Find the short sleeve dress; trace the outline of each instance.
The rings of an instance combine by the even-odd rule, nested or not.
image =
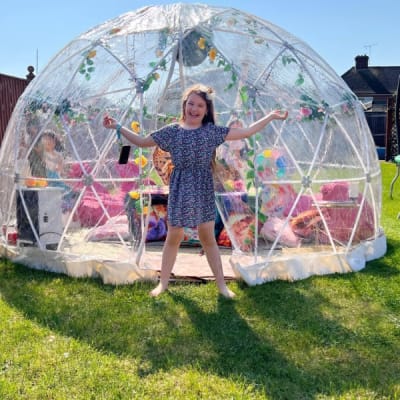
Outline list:
[[[214,185],[211,164],[214,151],[225,140],[230,128],[209,123],[196,129],[184,129],[178,124],[168,125],[150,135],[161,149],[170,153],[174,168],[170,178],[168,204],[168,218],[170,226],[185,227],[195,227],[202,223],[215,220],[215,202]]]

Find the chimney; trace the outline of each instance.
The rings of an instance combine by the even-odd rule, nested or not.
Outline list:
[[[364,69],[368,69],[368,63],[369,57],[366,55],[359,55],[355,57],[355,66],[356,70]]]
[[[34,67],[32,66],[28,66],[27,69],[29,73],[26,75],[26,79],[28,82],[28,83],[32,81],[32,80],[35,76],[34,71]]]

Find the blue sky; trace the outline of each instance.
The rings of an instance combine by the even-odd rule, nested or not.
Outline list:
[[[180,1],[180,3],[198,3],[235,8],[248,13],[256,15],[277,25],[306,42],[341,75],[354,65],[354,56],[361,54],[370,55],[370,65],[379,66],[400,65],[400,26],[398,19],[400,12],[400,2],[396,0],[339,0],[322,2],[315,0],[281,0],[277,1],[263,0],[259,1],[243,0],[215,1]],[[4,0],[1,7],[0,34],[0,73],[21,77],[27,75],[26,66],[33,65],[40,72],[54,56],[73,39],[95,26],[126,12],[135,10],[143,6],[173,3],[175,1],[95,0],[70,0],[66,1],[42,0]]]

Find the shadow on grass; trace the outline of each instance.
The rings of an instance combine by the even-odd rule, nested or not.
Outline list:
[[[385,255],[386,256],[390,256],[390,257],[398,253],[398,249],[400,248],[400,240],[399,240],[392,238],[387,238],[387,251]],[[399,227],[399,236],[400,234],[400,225]],[[381,260],[385,260],[383,257]]]
[[[280,282],[246,289],[247,295],[238,305],[244,312],[239,314],[233,302],[220,301],[218,312],[211,314],[203,312],[195,301],[175,294],[174,297],[184,304],[193,324],[214,351],[215,357],[211,367],[212,371],[224,376],[236,375],[247,380],[247,383],[258,385],[272,399],[290,399],[315,398],[321,395],[340,396],[355,388],[363,388],[390,398],[390,387],[397,383],[396,358],[390,360],[382,355],[380,351],[384,346],[386,355],[394,355],[399,353],[400,347],[375,334],[367,333],[361,335],[346,328],[334,320],[324,316],[323,309],[336,307],[304,280],[301,284]],[[299,285],[311,295],[305,296],[295,289]],[[264,326],[250,323],[246,321],[263,321]],[[287,347],[284,338],[279,341],[279,335],[287,335]],[[299,339],[296,345],[296,334]]]
[[[400,240],[395,239],[391,238],[387,238],[387,250],[385,256],[381,258],[371,261],[367,263],[366,268],[360,271],[360,274],[365,275],[374,275],[383,278],[387,278],[392,276],[396,276],[400,275],[400,271],[399,267],[400,263],[400,256],[399,252],[400,246]]]
[[[298,372],[294,369],[288,378],[292,385],[299,388],[298,396],[292,398],[316,398],[321,395],[342,397],[356,388],[362,388],[368,393],[373,393],[384,398],[391,398],[393,386],[398,384],[396,355],[400,350],[400,344],[381,336],[375,327],[382,323],[386,323],[385,316],[371,310],[370,320],[361,322],[362,327],[350,329],[343,325],[340,316],[343,305],[332,302],[320,289],[316,289],[312,282],[318,278],[314,277],[304,281],[293,283],[277,282],[273,285],[269,285],[268,289],[261,287],[250,288],[245,306],[252,313],[247,317],[270,321],[281,332],[290,332],[290,346],[293,347],[293,335],[297,333],[299,346],[293,349],[293,359],[300,365]],[[338,281],[347,286],[353,287],[351,282],[355,274],[337,275],[322,278]],[[270,366],[266,365],[265,373],[268,374]],[[330,317],[326,316],[325,310],[329,310]],[[268,304],[275,304],[270,308]],[[273,397],[275,393],[268,393]],[[350,324],[347,318],[346,325]],[[367,302],[363,307],[368,307]]]
[[[65,336],[70,336],[87,343],[100,351],[138,360],[136,373],[144,377],[158,372],[187,366],[241,382],[267,394],[271,399],[314,398],[320,395],[336,396],[355,388],[369,388],[376,393],[389,396],[389,389],[396,381],[394,364],[377,351],[384,348],[384,355],[399,354],[400,348],[376,334],[361,334],[348,330],[335,319],[325,317],[323,309],[336,307],[312,285],[312,279],[296,283],[276,282],[249,288],[243,284],[239,300],[231,301],[221,298],[216,302],[214,290],[209,298],[203,299],[204,293],[191,285],[179,285],[171,288],[170,293],[153,300],[147,295],[151,285],[144,283],[121,287],[108,286],[92,279],[75,279],[65,276],[32,270],[5,262],[5,267],[1,269],[0,290],[3,299],[19,310],[29,319]],[[350,275],[333,278],[345,281],[352,279]],[[287,335],[287,341],[281,335]]]

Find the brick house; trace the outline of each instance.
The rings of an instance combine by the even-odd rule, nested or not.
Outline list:
[[[25,79],[12,76],[5,75],[0,73],[0,144],[1,144],[10,118],[18,99],[29,83],[34,77],[34,68],[30,66],[28,69],[28,73]]]
[[[400,66],[369,66],[369,57],[366,55],[359,55],[355,57],[355,65],[342,75],[343,79],[355,94],[365,106],[365,114],[381,159],[391,160],[394,156],[398,154],[398,142],[396,130],[395,115],[395,108],[399,83],[400,70]]]

